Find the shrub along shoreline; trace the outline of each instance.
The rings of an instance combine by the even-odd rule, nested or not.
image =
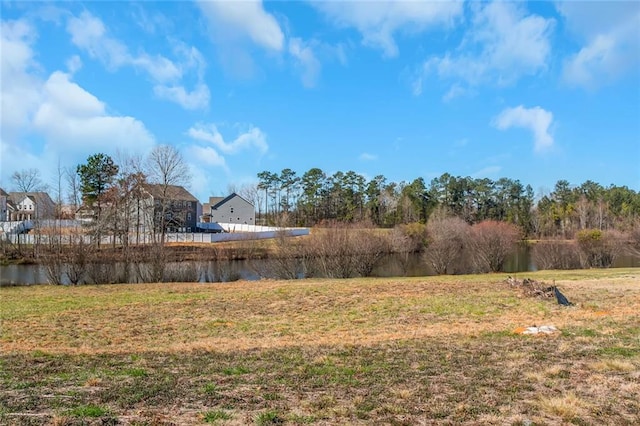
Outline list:
[[[506,260],[514,253],[518,244],[529,244],[532,260],[538,269],[610,268],[617,258],[624,255],[640,258],[640,243],[631,236],[612,231],[584,230],[577,233],[575,240],[553,239],[523,242],[516,226],[504,222],[486,221],[472,226],[457,217],[433,216],[426,225],[416,223],[389,229],[380,229],[354,225],[335,224],[329,227],[313,229],[311,235],[303,237],[287,237],[284,233],[271,240],[250,240],[223,243],[159,244],[120,246],[100,246],[85,244],[20,248],[34,261],[45,267],[48,282],[52,284],[200,281],[228,281],[240,278],[231,265],[234,260],[263,260],[259,265],[255,262],[253,273],[262,278],[295,279],[313,277],[343,278],[371,276],[376,267],[389,255],[393,255],[400,275],[407,275],[409,264],[419,254],[421,261],[438,275],[495,272],[503,271]]]

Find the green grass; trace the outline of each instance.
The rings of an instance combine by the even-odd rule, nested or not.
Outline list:
[[[268,411],[258,414],[255,419],[255,424],[259,426],[263,426],[283,424],[286,422],[277,412],[273,411]]]
[[[219,421],[229,420],[233,418],[232,415],[223,410],[216,410],[212,411],[208,411],[203,413],[202,417],[204,422],[209,423],[215,423]]]
[[[559,307],[554,300],[528,299],[502,282],[506,274],[446,277],[242,282],[227,284],[179,284],[92,286],[72,288],[48,286],[0,289],[2,329],[0,336],[0,423],[15,424],[227,424],[506,424],[633,424],[640,412],[640,326],[640,269],[596,271],[542,272],[526,276],[555,282],[576,305],[570,308]],[[514,328],[533,325],[555,324],[562,332],[552,336],[521,336],[513,333]],[[65,301],[70,297],[74,301],[54,307],[51,300]]]
[[[148,375],[146,371],[144,369],[140,368],[129,368],[131,369],[127,369],[123,372],[130,377],[145,377]]]
[[[97,418],[105,416],[110,412],[108,410],[100,406],[89,404],[91,405],[84,405],[78,406],[70,410],[69,411],[69,415],[76,417],[82,417]]]

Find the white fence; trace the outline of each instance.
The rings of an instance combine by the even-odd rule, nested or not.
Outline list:
[[[300,236],[309,234],[309,228],[278,228],[254,226],[252,231],[247,231],[220,233],[167,233],[164,240],[168,243],[208,243],[228,241],[240,241],[266,239],[275,238],[280,232],[284,232],[288,236]],[[49,244],[58,243],[63,244],[78,243],[81,237],[84,244],[91,244],[96,242],[95,237],[87,236],[54,235],[42,234],[7,234],[5,233],[1,238],[14,244]],[[129,235],[129,244],[147,244],[153,242],[153,237],[150,235]],[[100,242],[101,245],[111,245],[114,243],[113,236],[106,235],[101,237]],[[122,240],[118,237],[116,237],[115,245],[122,244]],[[265,227],[268,230],[257,230]]]

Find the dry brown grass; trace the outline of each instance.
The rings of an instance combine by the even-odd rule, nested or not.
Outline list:
[[[45,423],[69,418],[84,421],[96,404],[106,412],[101,415],[131,424],[197,424],[212,410],[225,410],[232,417],[218,424],[252,424],[274,416],[292,424],[451,424],[594,423],[633,424],[640,416],[640,269],[597,271],[538,272],[527,276],[557,284],[576,306],[564,308],[551,301],[525,297],[504,283],[505,274],[416,278],[237,282],[221,284],[149,284],[70,287],[38,286],[0,289],[2,308],[0,383],[6,392],[0,399],[0,420],[15,424],[38,412]],[[512,334],[518,326],[555,325],[562,332],[552,336],[523,336]]]
[[[278,281],[240,282],[223,284],[181,283],[70,287],[37,286],[3,289],[3,316],[2,343],[6,351],[42,350],[52,353],[121,353],[150,350],[163,351],[263,349],[302,345],[371,344],[395,340],[451,336],[477,336],[482,333],[511,331],[521,326],[552,324],[559,328],[599,325],[604,333],[616,333],[607,325],[639,316],[640,292],[635,276],[622,275],[601,280],[555,281],[580,308],[567,309],[546,301],[524,298],[500,283],[503,275],[429,278]]]

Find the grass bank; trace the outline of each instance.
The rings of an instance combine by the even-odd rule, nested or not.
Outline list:
[[[640,419],[640,268],[584,271],[542,271],[525,276],[557,284],[575,305],[564,309],[551,300],[527,298],[504,282],[505,274],[414,278],[237,282],[221,284],[156,284],[66,287],[42,286],[1,289],[0,423],[7,424],[395,424],[636,424]],[[515,328],[533,325],[555,325],[562,333],[549,336],[525,336],[512,333]]]

